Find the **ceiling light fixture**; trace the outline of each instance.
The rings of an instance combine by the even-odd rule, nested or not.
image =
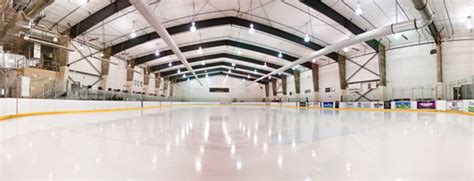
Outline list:
[[[137,36],[135,28],[135,21],[132,21],[132,25],[133,23],[132,27],[132,31],[129,35],[129,37],[133,39],[134,38]]]
[[[280,51],[279,50],[278,57],[280,58],[284,57],[283,56],[282,52]]]
[[[348,51],[349,53],[349,49],[346,47],[342,50],[347,53]]]
[[[54,42],[58,42],[58,39],[56,35],[55,35],[53,39]]]
[[[183,78],[186,78],[186,74],[183,74]]]
[[[195,18],[196,14],[195,14],[196,12],[195,7],[195,3],[193,0],[193,14],[191,24],[190,31],[192,32],[196,32],[197,29],[195,25]]]
[[[135,30],[132,30],[132,31],[129,36],[131,37],[129,38],[133,38],[132,39],[136,37],[137,35]]]
[[[253,2],[254,1],[250,0],[250,8],[249,6],[250,10],[250,22],[251,22],[249,26],[251,28],[247,31],[251,34],[254,34],[255,32],[254,26],[252,22],[253,18],[251,17],[253,17],[252,14],[252,9],[253,5],[252,7]]]
[[[87,4],[89,0],[78,0],[79,4],[79,5],[83,5]]]
[[[178,68],[177,73],[180,74],[181,72],[180,68],[179,70]]]
[[[250,34],[254,34],[255,32],[254,26],[252,22],[250,25],[250,29],[248,30]]]
[[[192,32],[196,32],[197,29],[195,25],[195,24],[194,20],[191,24],[190,31]]]
[[[310,38],[308,34],[305,34],[304,39],[305,42],[309,42],[310,40]]]
[[[199,45],[198,51],[197,51],[199,55],[202,55],[203,53],[202,47],[200,46]]]
[[[363,10],[361,9],[361,5],[359,1],[358,1],[356,6],[355,13],[355,14],[359,16],[363,14]]]
[[[155,52],[155,56],[159,56],[160,55],[160,51],[157,49]]]
[[[236,66],[235,62],[232,62],[231,66],[232,64],[232,67],[234,67]]]
[[[172,63],[170,61],[168,65],[170,68],[172,65]]]
[[[205,61],[202,61],[201,64],[202,65],[204,66],[205,65]]]

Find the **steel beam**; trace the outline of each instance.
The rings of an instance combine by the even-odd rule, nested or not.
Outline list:
[[[199,57],[189,58],[188,61],[190,63],[205,61],[221,58],[228,58],[234,60],[251,63],[254,64],[263,66],[266,63],[263,61],[254,59],[246,57],[235,55],[224,53],[220,53],[218,54],[212,54]],[[167,64],[160,64],[162,65],[158,65],[151,67],[150,66],[150,71],[155,72],[155,71],[159,71],[171,67]],[[267,66],[271,68],[276,69],[280,68],[281,66],[267,62]],[[181,65],[181,62],[177,61],[173,62],[171,62],[173,67],[174,66]],[[293,70],[287,70],[284,72],[291,74],[293,74]]]
[[[300,0],[300,2],[315,10],[336,22],[344,27],[352,33],[356,35],[363,33],[366,31],[359,27],[339,13],[330,7],[328,6],[320,0]],[[378,49],[378,45],[381,43],[374,39],[367,41],[366,42],[373,50],[377,51]]]
[[[227,62],[218,62],[214,63],[210,63],[205,65],[197,65],[191,67],[194,69],[199,69],[211,67],[223,66],[232,67],[232,64]],[[240,69],[251,71],[253,71],[257,70],[258,73],[265,74],[269,73],[270,72],[252,67],[251,67],[240,65],[237,64],[236,66],[231,69],[232,71]],[[164,77],[176,74],[178,73],[178,70],[168,70],[170,71],[160,72],[160,73],[162,77]],[[279,77],[277,74],[275,77]]]
[[[208,77],[221,76],[221,75],[223,76],[227,75],[226,73],[222,72],[215,72],[217,73],[212,73],[208,74]],[[256,79],[247,79],[246,77],[242,76],[229,74],[229,77],[237,78],[238,79],[242,79],[244,78],[250,81],[254,81]],[[188,78],[183,78],[176,80],[176,83],[183,82],[188,80]],[[198,75],[199,78],[203,78],[206,76],[204,75]],[[196,79],[193,77],[189,77],[189,81],[190,80]],[[261,81],[256,82],[262,84],[263,82]]]
[[[101,22],[112,15],[126,8],[131,6],[129,0],[116,0],[116,1],[112,3],[98,11],[89,16],[85,19],[76,24],[76,25],[72,26],[69,32],[69,36],[73,39],[78,36],[85,32],[97,24]]]
[[[201,74],[209,73],[214,72],[227,72],[228,70],[228,68],[218,67],[219,68],[208,67],[206,68],[210,68],[212,69],[200,70],[196,71],[196,74],[200,75]],[[232,74],[250,75],[251,78],[258,78],[259,75],[258,75],[254,73],[250,73],[242,71],[236,70],[232,70]],[[182,78],[183,74],[179,74],[177,75],[171,75],[170,78],[172,80],[176,80]],[[188,73],[184,73],[185,76],[188,77],[192,76],[192,74]],[[275,76],[274,79],[277,79]]]
[[[254,22],[236,17],[223,17],[219,18],[209,19],[195,22],[195,26],[200,29],[200,28],[204,28],[220,26],[225,25],[235,25],[243,27],[247,29],[252,22],[256,30],[263,32],[270,35],[279,37],[314,50],[316,51],[322,49],[324,47],[313,42],[305,42],[303,38],[295,35],[276,28],[271,27],[260,23]],[[152,32],[126,41],[112,46],[112,55],[122,51],[155,39],[160,38],[160,36],[154,32]],[[166,28],[170,35],[172,35],[189,31],[190,24],[186,23],[172,27]],[[334,60],[337,61],[338,54],[334,52],[325,55]]]
[[[279,52],[258,46],[233,40],[218,40],[214,41],[184,46],[180,47],[181,52],[197,51],[199,47],[204,48],[202,49],[222,46],[232,46],[237,48],[249,50],[276,57],[278,57]],[[135,59],[137,65],[139,65],[153,60],[175,54],[170,50],[162,50],[157,57],[154,52],[147,55],[142,56]],[[282,54],[282,59],[287,60],[291,62],[296,60],[299,58],[286,54]],[[305,63],[301,65],[311,69],[311,63]]]

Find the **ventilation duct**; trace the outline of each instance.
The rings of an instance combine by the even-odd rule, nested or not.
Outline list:
[[[148,22],[159,35],[166,43],[177,56],[181,61],[188,71],[190,71],[196,79],[201,86],[202,84],[195,72],[192,68],[183,54],[166,29],[166,28],[161,21],[155,14],[151,9],[148,4],[144,3],[146,2],[142,0],[130,0],[130,2],[137,10]]]
[[[433,14],[426,0],[412,0],[413,4],[414,4],[416,9],[419,11],[423,18],[422,20],[409,20],[404,22],[398,23],[393,24],[369,31],[336,43],[328,46],[324,48],[313,53],[303,57],[293,62],[259,78],[252,82],[256,82],[261,80],[272,75],[275,75],[288,69],[293,68],[303,63],[308,62],[312,60],[333,52],[337,51],[345,47],[355,44],[363,42],[385,36],[423,28],[427,26],[432,23]]]

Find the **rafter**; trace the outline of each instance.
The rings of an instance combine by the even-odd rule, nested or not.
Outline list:
[[[265,64],[265,62],[251,58],[235,55],[224,53],[220,53],[216,54],[213,54],[197,57],[187,59],[189,63],[199,62],[204,61],[212,60],[213,59],[226,58],[238,61],[250,63],[262,66],[266,65]],[[151,72],[152,71],[160,71],[164,69],[171,67],[169,66],[167,62],[166,64],[162,64],[150,67]],[[267,66],[271,68],[276,69],[280,68],[281,66],[267,62]],[[178,61],[173,61],[175,62],[169,62],[174,66],[182,65],[182,63]],[[287,70],[286,73],[292,74],[294,72],[291,70]]]

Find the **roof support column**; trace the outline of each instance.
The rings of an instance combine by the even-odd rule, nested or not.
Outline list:
[[[340,87],[341,98],[340,101],[344,102],[346,97],[346,90],[347,86],[346,75],[346,57],[341,55],[339,55],[338,60],[339,73]]]
[[[272,88],[274,99],[277,95],[277,79],[272,79]]]
[[[313,101],[320,101],[319,92],[319,65],[313,63],[312,66],[312,72],[313,88]]]
[[[170,86],[169,90],[170,90],[169,96],[172,97],[173,97],[173,94],[175,82],[171,81],[170,82]]]
[[[443,75],[443,55],[442,44],[441,40],[438,40],[436,44],[437,56],[436,55],[437,78],[436,95],[436,99],[440,99],[445,100],[446,98],[444,86]]]
[[[160,86],[161,80],[160,73],[156,73],[155,76],[155,91],[158,96],[160,95]]]
[[[380,82],[378,88],[377,87],[381,102],[382,101],[386,101],[388,100],[386,96],[386,88],[387,84],[386,75],[386,50],[384,45],[380,44],[379,43],[378,50],[378,56],[379,70]]]
[[[128,62],[127,73],[127,91],[130,93],[132,93],[133,88],[134,72],[135,64],[133,60],[132,60]]]
[[[100,86],[103,90],[107,90],[108,89],[107,80],[109,72],[110,65],[111,49],[112,48],[107,48],[103,50],[103,55],[104,55],[103,59],[106,61],[102,61],[101,64],[101,77]]]
[[[269,93],[270,95],[269,90],[269,82],[265,82],[264,87],[265,85],[265,101],[266,103],[269,99]]]
[[[144,82],[143,80],[144,85],[143,90],[144,88],[143,92],[147,95],[151,92],[147,91],[149,90],[149,88],[150,74],[148,69],[147,67],[144,71]]]
[[[169,77],[168,77],[164,79],[163,91],[163,95],[165,95],[165,97],[168,96],[167,91],[168,87]]]
[[[298,70],[296,70],[294,75],[295,87],[295,94],[297,101],[300,101],[300,86],[301,88],[300,83],[300,71]]]
[[[57,52],[57,59],[59,67],[59,80],[65,83],[68,78],[69,69],[68,64],[69,51],[65,49],[61,48],[58,48],[56,52]],[[69,47],[70,43],[70,40],[67,38],[63,36],[60,36],[59,39],[59,44],[60,46]]]
[[[284,75],[282,77],[282,92],[283,96],[282,97],[282,101],[287,101],[286,97],[287,95],[287,77],[288,76]]]

